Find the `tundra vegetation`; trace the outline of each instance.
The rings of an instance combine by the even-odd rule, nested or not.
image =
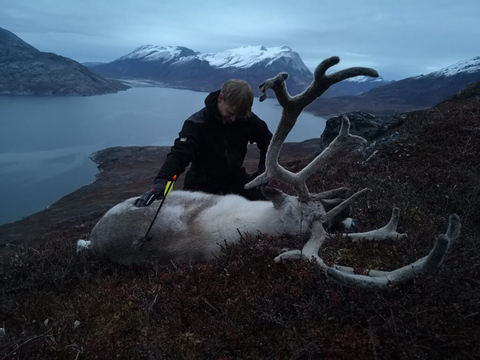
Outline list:
[[[340,186],[373,189],[355,203],[351,214],[360,221],[360,232],[380,227],[389,221],[392,203],[403,212],[398,231],[410,234],[401,241],[374,242],[335,235],[322,239],[321,257],[324,264],[344,264],[360,274],[371,268],[392,271],[429,254],[438,233],[446,233],[449,215],[456,212],[462,219],[462,233],[437,271],[396,286],[374,291],[347,287],[327,277],[319,261],[273,261],[282,248],[303,248],[305,241],[322,235],[321,229],[307,234],[282,235],[258,233],[243,235],[239,244],[221,246],[221,255],[205,263],[190,264],[178,262],[146,268],[120,265],[92,252],[75,253],[76,239],[86,231],[74,221],[46,230],[37,244],[19,248],[4,262],[3,277],[5,284],[1,306],[5,334],[1,339],[5,358],[235,358],[380,358],[384,359],[437,358],[467,359],[478,357],[480,336],[478,305],[480,301],[478,235],[480,228],[479,197],[480,107],[478,93],[472,97],[452,99],[427,110],[407,114],[405,122],[397,128],[399,138],[384,145],[368,158],[362,152],[338,153],[321,170],[308,177],[308,189],[317,193]],[[302,159],[291,164],[293,172],[300,173],[312,159],[311,154],[300,154]],[[78,219],[92,229],[98,217]],[[274,185],[286,192],[292,191],[280,181],[271,180]]]
[[[279,73],[276,77],[266,80],[259,87],[263,94],[259,101],[265,100],[268,88],[273,90],[279,103],[283,109],[281,118],[267,151],[264,172],[244,186],[248,189],[276,180],[288,185],[296,192],[297,196],[289,196],[277,189],[265,186],[261,191],[271,201],[250,201],[235,195],[220,196],[195,192],[176,191],[169,196],[167,206],[160,208],[164,201],[154,206],[139,208],[134,205],[135,198],[128,199],[109,210],[93,229],[89,240],[78,240],[79,251],[90,247],[118,262],[129,265],[149,265],[153,262],[183,261],[188,262],[206,261],[219,256],[221,242],[230,245],[239,241],[239,235],[257,232],[262,233],[299,235],[308,234],[308,240],[301,250],[289,251],[275,258],[276,263],[285,259],[300,259],[311,260],[324,269],[329,277],[346,286],[380,288],[397,285],[416,276],[433,272],[442,262],[447,252],[459,235],[461,226],[459,216],[454,213],[450,218],[446,232],[438,237],[435,246],[429,254],[413,263],[391,271],[365,270],[360,274],[352,267],[326,264],[318,253],[329,235],[326,230],[342,220],[342,215],[358,199],[370,191],[367,187],[346,198],[351,191],[345,186],[312,194],[309,190],[305,181],[328,163],[334,156],[351,147],[364,145],[368,142],[361,137],[350,134],[350,123],[347,117],[343,116],[339,133],[331,143],[303,169],[295,174],[278,164],[281,148],[303,109],[324,93],[329,87],[343,80],[360,75],[378,77],[376,70],[360,67],[353,67],[327,75],[327,70],[339,62],[339,57],[330,57],[317,66],[312,83],[305,91],[293,97],[288,92],[286,86],[287,73]],[[340,235],[355,240],[404,240],[408,235],[398,233],[399,209],[394,207],[390,221],[382,228],[365,232]],[[161,209],[162,213],[158,220],[156,216]]]

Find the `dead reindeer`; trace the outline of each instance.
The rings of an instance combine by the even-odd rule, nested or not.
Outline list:
[[[304,108],[320,96],[332,85],[345,79],[361,75],[378,77],[376,70],[360,67],[350,68],[326,75],[328,69],[339,62],[338,56],[323,61],[316,69],[312,83],[304,92],[293,97],[289,95],[285,84],[288,74],[282,73],[259,86],[264,93],[260,100],[266,98],[266,89],[272,89],[283,109],[282,116],[267,152],[266,171],[248,184],[247,189],[259,186],[274,178],[294,188],[298,196],[287,195],[275,188],[263,188],[264,195],[271,201],[250,201],[235,195],[214,195],[198,192],[172,191],[166,200],[157,219],[151,229],[150,241],[142,241],[157,211],[159,204],[138,208],[133,205],[135,198],[124,201],[108,211],[92,230],[89,241],[79,240],[79,246],[88,246],[106,255],[113,260],[124,264],[148,265],[154,261],[166,263],[171,261],[204,262],[221,255],[221,243],[231,244],[240,241],[241,233],[296,234],[306,234],[310,236],[302,250],[289,251],[278,256],[275,261],[300,258],[314,261],[325,270],[328,276],[338,282],[347,286],[384,288],[404,282],[416,276],[434,271],[442,262],[448,249],[460,233],[460,221],[457,215],[451,215],[447,232],[438,237],[433,250],[425,257],[397,270],[386,272],[371,270],[365,275],[355,275],[353,269],[339,265],[327,266],[318,253],[328,235],[325,230],[341,216],[342,212],[370,190],[364,189],[343,200],[350,189],[340,188],[315,194],[310,193],[305,181],[340,152],[346,148],[365,144],[367,140],[349,133],[350,121],[344,116],[339,134],[330,145],[299,173],[292,173],[279,165],[278,158],[283,144]],[[373,240],[402,239],[407,235],[396,232],[399,215],[399,209],[394,209],[391,221],[383,228],[365,233],[344,235],[353,238],[365,238]]]

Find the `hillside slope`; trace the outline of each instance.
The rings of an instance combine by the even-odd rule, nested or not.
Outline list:
[[[463,225],[461,236],[437,273],[379,293],[347,289],[329,281],[314,264],[291,261],[275,265],[273,259],[283,247],[298,248],[303,239],[262,234],[245,238],[241,245],[225,249],[225,255],[207,264],[178,264],[146,270],[128,268],[114,264],[95,254],[75,254],[75,242],[89,233],[95,223],[110,206],[124,198],[140,193],[151,180],[151,168],[157,166],[158,148],[111,149],[102,153],[101,165],[104,170],[95,184],[83,188],[59,201],[50,208],[23,221],[0,229],[2,237],[19,236],[30,231],[31,245],[11,249],[2,271],[4,290],[0,308],[0,322],[6,330],[1,354],[10,359],[92,358],[149,359],[280,359],[351,359],[354,353],[356,359],[476,359],[480,351],[480,315],[478,309],[480,301],[480,131],[480,93],[477,86],[430,109],[406,114],[406,120],[392,131],[398,132],[397,139],[363,153],[339,157],[336,162],[321,170],[310,182],[311,188],[318,191],[343,186],[373,189],[371,195],[355,204],[352,213],[361,223],[359,231],[381,226],[388,220],[393,204],[401,209],[400,230],[410,235],[403,243],[353,243],[346,240],[329,241],[321,253],[326,261],[364,268],[393,269],[428,253],[437,234],[444,231],[450,214],[458,213]],[[282,161],[297,169],[312,157],[318,142],[288,147]]]
[[[341,96],[329,99],[325,98],[319,98],[309,107],[309,111],[321,116],[330,116],[349,111],[359,111],[368,112],[378,115],[404,112],[428,108],[461,91],[469,84],[480,81],[480,55],[471,59],[453,64],[438,71],[424,75],[412,77],[372,89],[357,96]]]
[[[105,79],[74,60],[51,53],[42,52],[31,46],[9,31],[4,29],[0,28],[0,95],[94,95],[112,93],[130,88],[116,80]]]

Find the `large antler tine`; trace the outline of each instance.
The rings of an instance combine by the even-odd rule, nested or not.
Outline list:
[[[372,288],[384,288],[397,285],[407,281],[417,276],[434,272],[442,263],[448,250],[458,237],[460,233],[461,227],[460,219],[457,214],[452,214],[449,219],[449,224],[446,233],[438,236],[434,246],[428,255],[408,265],[389,272],[370,270],[367,275],[360,275],[354,274],[352,268],[340,266],[333,266],[327,270],[327,275],[338,283],[349,287]]]
[[[337,56],[333,56],[331,57],[326,59],[321,62],[316,68],[314,72],[315,79],[316,78],[325,75],[326,71],[333,66],[339,63],[341,59]]]
[[[290,100],[290,96],[288,93],[285,82],[289,75],[285,72],[281,72],[273,78],[267,79],[263,83],[259,85],[259,88],[263,93],[259,100],[262,102],[267,98],[267,94],[266,90],[271,88],[274,92],[281,106],[286,103]]]
[[[325,241],[327,235],[324,228],[320,222],[317,221],[312,224],[312,229],[310,238],[304,246],[302,250],[294,250],[286,252],[278,256],[273,260],[278,263],[283,260],[290,259],[303,259],[309,261],[313,260],[324,269],[327,270],[328,268],[325,264],[323,260],[318,254],[319,250],[323,245]]]
[[[303,103],[304,107],[320,96],[332,85],[348,78],[359,76],[379,77],[378,73],[374,69],[362,67],[355,67],[349,68],[327,75],[326,72],[329,68],[339,63],[341,61],[336,55],[321,62],[314,71],[314,80],[310,85],[303,93],[296,96],[292,99],[293,101]]]
[[[341,150],[348,146],[354,145],[359,146],[365,145],[368,142],[364,138],[359,136],[350,134],[349,130],[350,128],[350,122],[347,116],[342,116],[340,129],[339,133],[335,139],[313,160],[302,170],[297,174],[303,179],[307,179],[321,167],[327,163],[331,159]]]
[[[398,208],[394,206],[390,220],[386,225],[379,229],[374,230],[366,232],[358,233],[342,234],[342,236],[347,237],[355,241],[363,239],[368,240],[377,240],[375,241],[384,240],[402,240],[407,239],[408,235],[404,233],[401,234],[397,232],[398,224],[399,222],[400,212]]]
[[[352,67],[332,73],[333,74],[326,75],[326,71],[331,67],[339,63],[340,61],[339,57],[333,56],[321,62],[317,67],[314,74],[315,78],[319,78],[324,76],[333,84],[337,83],[349,78],[360,76],[378,77],[379,75],[377,71],[371,68],[361,67]]]
[[[446,236],[450,239],[449,246],[449,248],[454,244],[458,237],[460,233],[461,229],[461,224],[460,217],[456,214],[452,214],[449,219],[449,224],[446,232]]]
[[[326,270],[326,275],[343,286],[368,289],[379,288],[384,288],[396,286],[418,276],[433,272],[440,265],[449,246],[449,240],[447,236],[442,234],[437,239],[434,247],[426,257],[420,259],[413,263],[390,272],[386,272],[369,270],[367,275],[353,274],[353,268],[350,272],[348,267],[338,267],[334,266]]]
[[[280,121],[266,154],[265,172],[262,176],[257,178],[245,185],[245,189],[250,189],[275,178],[289,185],[298,193],[300,202],[309,200],[313,197],[309,192],[305,180],[315,171],[314,167],[320,164],[321,159],[327,155],[322,152],[317,162],[313,162],[306,167],[306,171],[294,174],[286,170],[278,164],[278,159],[282,145],[304,108],[325,92],[333,84],[346,78],[361,75],[378,77],[376,70],[360,67],[341,70],[338,75],[326,75],[326,70],[339,62],[339,57],[332,57],[323,61],[317,66],[312,83],[303,93],[297,95],[292,98],[287,91],[285,80],[289,77],[287,73],[280,73],[275,77],[264,81],[259,87],[263,94],[259,101],[266,100],[266,89],[272,89],[283,109]],[[349,135],[349,118],[343,117],[341,133],[337,136],[334,147],[335,151],[351,142],[361,142],[365,140],[357,136]]]
[[[350,131],[351,124],[350,121],[346,115],[343,115],[341,119],[341,125],[338,136],[335,140],[340,143],[345,144],[349,144],[351,143],[357,145],[363,145],[367,143],[366,139],[360,136],[351,134]]]
[[[327,76],[329,80],[333,83],[337,83],[349,78],[360,76],[378,77],[379,75],[377,71],[373,69],[369,68],[361,67],[353,67],[341,70]]]
[[[332,225],[331,224],[333,219],[337,217],[347,208],[352,204],[359,198],[364,195],[368,192],[371,192],[371,189],[366,188],[357,192],[329,211],[322,216],[320,220],[322,224],[326,224],[328,226]]]
[[[329,278],[343,286],[355,288],[372,289],[385,288],[389,286],[389,281],[387,277],[383,278],[379,277],[373,277],[366,275],[354,275],[346,272],[342,270],[338,270],[333,267],[326,270],[326,274]]]
[[[320,199],[331,199],[349,196],[352,194],[352,190],[350,188],[344,187],[340,187],[340,188],[324,191],[323,192],[312,195],[313,199],[317,200]]]

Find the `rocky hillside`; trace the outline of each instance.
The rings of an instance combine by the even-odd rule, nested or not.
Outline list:
[[[116,202],[143,193],[166,150],[158,148],[112,148],[94,155],[102,170],[95,183],[82,188],[57,202],[48,209],[19,222],[0,227],[0,237],[3,241],[1,278],[3,290],[0,303],[1,353],[5,359],[99,358],[112,359],[351,359],[353,354],[356,359],[477,359],[480,352],[480,241],[480,163],[477,158],[480,151],[480,92],[477,84],[430,109],[403,114],[403,121],[382,135],[369,153],[359,151],[340,157],[320,170],[310,181],[310,189],[315,192],[347,185],[355,190],[370,187],[372,194],[354,204],[352,215],[360,221],[360,232],[381,226],[388,220],[393,205],[401,209],[400,231],[408,233],[408,239],[401,242],[369,243],[337,239],[326,243],[320,255],[327,261],[355,267],[360,271],[370,267],[389,270],[406,264],[428,253],[436,236],[445,230],[449,214],[458,213],[462,223],[461,235],[438,271],[431,275],[418,278],[398,288],[378,292],[347,289],[332,282],[312,263],[292,261],[276,264],[272,260],[282,248],[298,248],[304,239],[278,235],[250,234],[239,245],[225,248],[223,257],[205,264],[173,264],[146,269],[129,268],[115,264],[94,253],[75,254],[76,239],[86,237],[102,214]],[[299,169],[318,151],[319,141],[286,145],[280,161],[294,171]]]
[[[94,73],[87,68],[75,61],[52,53],[41,52],[25,42],[8,30],[0,28],[0,95],[94,95],[110,93],[114,93],[120,90],[127,90],[127,86],[116,80],[106,79]]]

